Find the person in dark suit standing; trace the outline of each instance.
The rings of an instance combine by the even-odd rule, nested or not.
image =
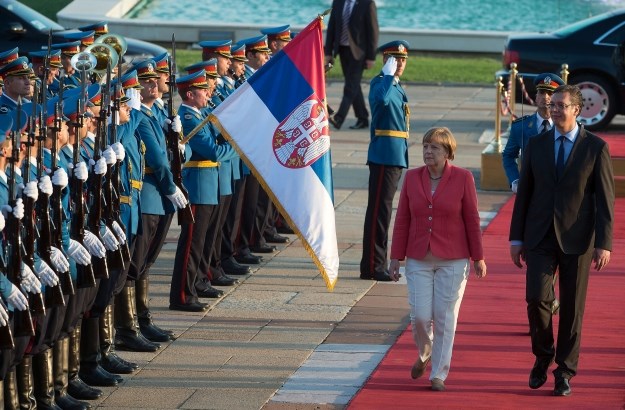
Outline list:
[[[554,396],[567,396],[571,394],[570,380],[577,372],[582,325],[589,274],[592,263],[598,272],[609,263],[614,219],[614,179],[608,145],[600,138],[584,129],[576,120],[581,111],[583,98],[580,89],[573,85],[562,85],[555,90],[549,105],[555,128],[529,140],[525,152],[510,228],[511,258],[515,265],[522,268],[522,260],[526,261],[526,299],[533,354],[536,358],[529,379],[529,388],[538,389],[546,382],[549,366],[555,360],[557,367],[553,372],[555,379]],[[557,268],[559,272],[560,317],[557,342],[554,346],[551,312],[551,303],[554,299],[551,278]]]
[[[378,39],[378,27],[376,3],[372,0],[333,0],[332,10],[328,24],[325,47],[325,64],[333,63],[334,57],[338,55],[344,75],[345,81],[342,100],[338,110],[334,115],[329,117],[329,121],[336,129],[340,129],[352,104],[357,120],[356,124],[349,128],[354,129],[363,129],[369,127],[369,114],[366,107],[361,87],[362,74],[365,68],[371,69],[375,61]]]

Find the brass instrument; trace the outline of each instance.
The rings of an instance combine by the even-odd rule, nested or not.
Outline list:
[[[96,64],[94,68],[93,67],[93,72],[100,74],[104,74],[106,71],[108,66],[114,67],[118,64],[119,55],[115,49],[111,46],[107,44],[99,43],[94,43],[86,48],[82,53],[89,53],[93,55],[96,60]]]
[[[118,56],[122,56],[126,53],[127,49],[127,41],[122,36],[110,33],[99,37],[95,40],[94,44],[103,44],[107,45],[111,47],[116,51]],[[112,68],[116,64],[111,64]]]

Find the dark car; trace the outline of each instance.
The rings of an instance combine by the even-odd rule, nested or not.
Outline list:
[[[52,30],[52,43],[65,42],[62,35],[79,30],[68,30],[36,11],[23,4],[13,0],[0,0],[0,52],[18,47],[21,55],[27,55],[29,51],[40,50],[48,43],[48,33]],[[166,52],[166,48],[140,40],[125,37],[128,44],[125,61],[139,57],[149,58]]]
[[[583,20],[550,33],[526,35],[511,35],[508,39],[503,54],[503,63],[505,70],[500,71],[495,75],[502,76],[507,80],[511,63],[516,63],[519,75],[523,77],[525,88],[532,97],[535,93],[533,81],[536,74],[547,72],[560,73],[562,64],[566,63],[569,67],[568,83],[577,85],[581,88],[584,99],[584,106],[578,120],[590,129],[599,129],[607,126],[616,114],[625,114],[625,79],[623,73],[623,45],[625,41],[625,9],[603,14]],[[523,93],[518,92],[517,97]]]

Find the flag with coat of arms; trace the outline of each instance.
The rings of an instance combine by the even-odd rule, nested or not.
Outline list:
[[[339,259],[336,234],[329,130],[325,88],[324,57],[322,39],[322,16],[319,16],[264,65],[212,112],[210,120],[218,127],[224,136],[238,152],[300,239],[321,273],[329,290],[333,289],[338,276]]]

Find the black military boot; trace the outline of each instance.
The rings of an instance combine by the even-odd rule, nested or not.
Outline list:
[[[47,349],[33,356],[32,362],[34,394],[36,399],[37,409],[48,410],[62,410],[55,402],[52,365],[53,361],[53,353],[52,349]]]
[[[33,391],[32,355],[25,355],[20,363],[16,367],[17,391],[18,393],[19,409],[36,409],[36,402]]]
[[[69,342],[68,371],[68,394],[77,399],[82,400],[95,400],[102,396],[103,392],[86,384],[79,376],[80,352],[81,327],[79,323],[70,335]]]
[[[135,291],[134,286],[125,286],[121,292],[116,296],[115,301],[114,317],[115,325],[115,349],[122,350],[144,352],[155,352],[160,348],[160,344],[148,340],[140,333],[136,320]]]
[[[173,332],[162,329],[153,323],[151,314],[149,308],[149,278],[147,276],[143,279],[139,280],[135,282],[136,302],[136,307],[139,326],[142,335],[149,340],[153,342],[166,342],[174,339],[173,336]]]
[[[100,365],[110,373],[124,374],[128,374],[132,373],[140,367],[136,363],[128,362],[117,355],[113,348],[113,305],[108,305],[100,319]]]
[[[58,340],[53,348],[53,372],[54,388],[55,402],[62,410],[86,410],[91,408],[91,405],[79,401],[67,394],[69,365],[68,361],[69,343],[69,336]]]
[[[91,386],[115,386],[124,380],[121,376],[112,374],[107,371],[100,366],[98,361],[99,357],[99,317],[91,318],[83,319],[82,326],[82,335],[80,341],[80,352],[81,350],[80,360],[79,377],[87,384]]]
[[[3,383],[4,399],[3,405],[4,405],[3,409],[19,409],[18,387],[17,384],[16,370],[15,369],[9,370],[5,376]]]

